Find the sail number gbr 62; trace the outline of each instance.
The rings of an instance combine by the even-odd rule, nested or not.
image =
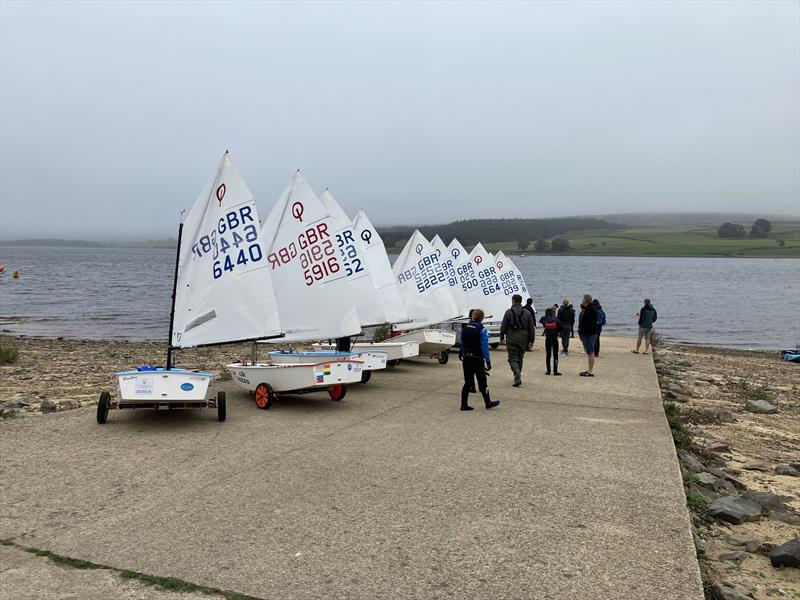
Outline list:
[[[212,274],[214,279],[219,279],[226,272],[231,272],[244,269],[248,264],[260,262],[263,258],[263,253],[259,240],[257,225],[252,214],[254,208],[250,205],[244,205],[235,210],[230,211],[218,220],[216,227],[209,234],[201,236],[192,247],[192,253],[199,259],[211,253],[212,257]]]

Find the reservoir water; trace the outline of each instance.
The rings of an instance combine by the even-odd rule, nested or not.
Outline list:
[[[800,259],[774,259],[532,256],[512,257],[524,275],[541,317],[545,308],[567,297],[578,307],[582,293],[590,293],[600,299],[608,318],[604,333],[636,334],[636,314],[645,296],[651,297],[659,315],[656,328],[665,338],[693,343],[740,348],[785,349],[800,345]],[[0,275],[0,333],[87,339],[166,339],[175,253],[170,249],[76,248],[3,247],[0,251],[0,262],[6,263],[6,272]],[[20,270],[20,279],[11,279],[10,270]]]

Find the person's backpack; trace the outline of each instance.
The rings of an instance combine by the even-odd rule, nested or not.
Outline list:
[[[606,316],[604,310],[598,308],[597,312],[598,316],[597,321],[598,326],[603,327],[601,326],[605,326],[606,322]]]

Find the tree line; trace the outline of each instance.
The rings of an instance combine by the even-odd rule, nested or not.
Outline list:
[[[455,236],[464,246],[472,246],[478,243],[516,242],[521,249],[527,248],[531,240],[542,240],[555,237],[571,231],[600,230],[618,230],[624,226],[601,219],[577,217],[567,217],[548,219],[483,219],[461,220],[442,225],[413,227],[409,226],[399,226],[377,229],[387,247],[402,247],[417,228],[429,240],[438,233],[446,245],[450,243]]]
[[[737,224],[726,222],[719,226],[717,231],[719,238],[741,239],[747,236],[745,228],[742,224]],[[755,239],[763,239],[767,238],[772,228],[771,221],[759,217],[750,228],[749,237]]]

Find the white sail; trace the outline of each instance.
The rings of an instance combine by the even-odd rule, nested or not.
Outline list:
[[[262,225],[267,260],[275,290],[281,322],[285,335],[281,341],[308,341],[357,335],[360,331],[360,325],[346,271],[337,251],[334,232],[335,226],[317,195],[298,171],[291,179],[287,188],[276,203]]]
[[[408,327],[417,328],[446,321],[457,317],[461,314],[450,292],[445,270],[436,252],[428,241],[419,231],[415,231],[407,243],[392,268],[408,311],[409,318],[413,321]]]
[[[364,211],[360,210],[357,214],[352,224],[356,241],[359,246],[373,286],[382,306],[386,323],[399,323],[409,321],[408,312],[404,304],[382,239]]]
[[[352,222],[330,192],[326,190],[320,198],[323,205],[330,216],[331,222],[334,229],[336,248],[352,288],[352,298],[362,327],[384,324],[388,322],[384,309],[382,298],[377,294],[369,272],[370,266],[359,243],[354,230]]]
[[[460,294],[460,301],[463,315],[467,317],[470,309],[480,307],[482,299],[479,295],[481,293],[475,265],[470,258],[470,255],[455,237],[447,247],[447,254],[453,259],[453,268],[456,274],[456,288]],[[459,298],[455,292],[454,297]]]
[[[514,294],[518,294],[522,296],[524,302],[531,295],[522,275],[518,268],[501,250],[495,257],[495,265],[498,271],[500,282],[504,295],[509,298],[508,302],[510,306],[510,297]]]
[[[259,229],[259,220],[253,196],[226,152],[184,221],[177,279],[173,328],[172,347],[181,348],[255,338],[277,337],[281,332],[275,295],[268,265],[266,249]]]
[[[468,262],[468,255],[465,251],[462,256],[457,250],[456,254],[460,256],[461,260],[456,260],[448,248],[438,234],[431,240],[431,244],[439,256],[445,270],[451,294],[458,308],[461,315],[466,316],[469,314],[469,310],[474,307],[471,297],[461,280],[460,273],[464,272],[462,267],[464,262]],[[457,239],[452,241],[458,244]]]
[[[476,306],[484,310],[486,322],[502,321],[503,314],[510,305],[508,300],[503,293],[496,265],[494,263],[494,257],[479,242],[470,253],[469,257],[474,266],[479,286],[473,290],[473,300]]]

